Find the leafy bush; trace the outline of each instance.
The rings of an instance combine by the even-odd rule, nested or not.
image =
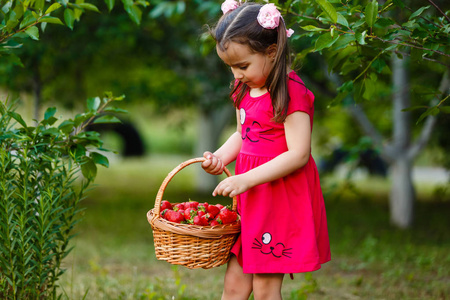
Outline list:
[[[97,164],[108,167],[108,158],[95,150],[104,150],[98,132],[83,131],[89,123],[117,122],[118,118],[104,113],[114,113],[123,111],[109,106],[111,102],[120,100],[124,97],[114,97],[109,92],[103,99],[97,98],[88,99],[86,112],[61,122],[55,117],[56,107],[47,108],[43,119],[34,127],[28,126],[21,116],[14,111],[15,103],[0,102],[0,289],[0,299],[30,299],[57,298],[57,281],[64,271],[61,266],[61,262],[70,251],[69,242],[73,236],[72,230],[79,219],[80,209],[78,205],[87,189],[96,177]]]

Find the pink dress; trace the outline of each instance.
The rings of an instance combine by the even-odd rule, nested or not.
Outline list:
[[[303,167],[283,178],[267,183],[259,185],[238,196],[238,211],[241,217],[241,234],[230,252],[236,255],[244,273],[295,273],[315,271],[320,268],[322,264],[330,260],[330,251],[325,208],[317,168],[311,155],[308,163]],[[242,129],[242,148],[236,160],[236,174],[241,174],[269,161],[280,154],[288,150],[285,137],[283,124],[271,122],[273,112],[269,93],[254,98],[247,94],[239,105]],[[288,114],[298,111],[309,113],[312,127],[314,109],[313,105],[314,95],[303,85],[301,79],[292,71],[288,77],[296,79],[287,81],[290,98]]]

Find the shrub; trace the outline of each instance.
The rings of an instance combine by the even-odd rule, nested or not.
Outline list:
[[[122,111],[108,106],[111,102],[123,99],[107,93],[104,99],[96,98],[88,99],[86,112],[76,115],[73,119],[59,120],[55,117],[56,107],[47,108],[43,120],[33,127],[28,126],[21,116],[15,112],[15,103],[0,102],[0,299],[40,299],[57,298],[57,281],[64,271],[60,263],[70,251],[69,242],[73,235],[72,231],[79,218],[80,209],[78,205],[87,189],[96,177],[97,164],[108,167],[108,159],[97,151],[102,150],[102,142],[98,133],[84,130],[89,123],[115,122],[119,119],[105,113]]]

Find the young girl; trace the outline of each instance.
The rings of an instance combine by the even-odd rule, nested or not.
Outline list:
[[[248,299],[253,290],[254,299],[281,299],[281,288],[284,274],[315,271],[324,263],[330,260],[330,253],[325,208],[316,166],[311,154],[311,135],[314,109],[313,105],[314,97],[294,71],[288,70],[289,58],[287,39],[291,32],[287,30],[279,12],[273,4],[260,5],[253,3],[241,4],[232,0],[227,0],[222,5],[223,15],[213,30],[218,55],[230,68],[235,78],[234,87],[230,95],[236,108],[237,120],[237,130],[215,153],[205,152],[202,166],[209,174],[222,174],[223,167],[236,159],[236,175],[227,178],[218,184],[212,195],[237,196],[239,213],[241,217],[241,234],[231,251],[233,255],[229,262],[225,276],[222,299]]]

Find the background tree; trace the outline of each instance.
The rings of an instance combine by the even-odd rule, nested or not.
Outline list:
[[[449,42],[450,18],[435,2],[429,1],[430,6],[418,7],[416,3],[408,3],[398,0],[379,3],[375,0],[371,1],[335,1],[317,0],[313,1],[291,1],[280,3],[290,17],[289,21],[299,25],[306,33],[296,37],[300,39],[309,38],[312,46],[300,52],[296,59],[302,59],[309,53],[320,52],[325,60],[330,78],[337,86],[338,94],[332,104],[342,104],[358,122],[391,167],[392,179],[393,183],[390,197],[391,221],[396,225],[403,228],[409,227],[413,219],[414,190],[411,178],[412,163],[427,143],[432,132],[439,112],[449,112],[450,106],[445,105],[448,95],[449,84],[448,75],[450,46]],[[392,95],[391,137],[387,143],[382,134],[376,127],[376,120],[370,120],[363,107],[372,101],[378,105],[382,99]],[[419,108],[426,109],[415,119],[424,127],[414,139],[410,113]],[[410,71],[425,70],[428,79]],[[381,120],[387,118],[384,111]],[[390,91],[385,94],[387,87]]]

